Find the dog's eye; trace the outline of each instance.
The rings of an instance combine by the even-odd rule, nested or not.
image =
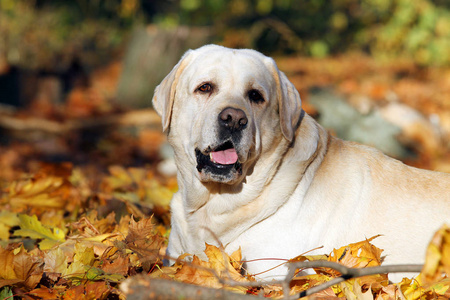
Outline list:
[[[210,83],[206,83],[202,85],[197,88],[197,91],[204,93],[209,93],[211,92],[213,88],[211,84]]]
[[[264,99],[260,92],[256,90],[250,90],[248,93],[249,100],[255,103],[260,103],[264,102]]]

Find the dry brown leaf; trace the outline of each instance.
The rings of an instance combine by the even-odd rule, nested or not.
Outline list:
[[[104,259],[102,262],[101,268],[105,273],[112,274],[119,274],[124,276],[128,274],[128,270],[130,262],[128,257],[124,257],[120,255],[116,257],[115,256],[114,260]]]
[[[204,286],[209,287],[218,288],[222,287],[217,277],[211,272],[210,263],[201,260],[196,256],[194,256],[192,263],[188,264],[184,264],[180,270],[175,274],[174,279],[187,283],[195,284]]]
[[[43,263],[39,257],[30,256],[23,247],[12,250],[7,250],[0,247],[0,265],[2,266],[0,269],[0,287],[8,285],[16,285],[23,286],[25,289],[30,290],[34,288],[39,282],[43,274]]]
[[[131,250],[137,254],[142,265],[145,271],[148,272],[153,264],[160,260],[159,253],[160,249],[164,242],[163,237],[156,231],[152,222],[151,218],[142,219],[138,223],[132,218],[130,222],[129,231],[127,236],[124,241],[126,248]]]

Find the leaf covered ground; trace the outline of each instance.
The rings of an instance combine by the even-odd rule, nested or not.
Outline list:
[[[9,297],[22,297],[28,299],[125,299],[126,295],[120,289],[121,282],[138,274],[147,274],[153,278],[157,277],[215,288],[226,288],[239,293],[279,297],[283,295],[281,285],[254,286],[255,276],[243,275],[240,251],[227,255],[216,246],[206,245],[205,255],[210,259],[206,261],[194,256],[192,262],[179,261],[169,268],[162,265],[169,229],[167,220],[169,200],[176,187],[173,181],[160,179],[151,171],[141,168],[110,167],[95,191],[90,187],[89,176],[83,168],[75,168],[68,164],[43,165],[38,173],[7,183],[1,198],[0,235],[1,240],[0,257],[0,283],[2,299]],[[444,227],[437,233],[429,247],[427,255],[427,263],[421,275],[414,280],[408,279],[390,285],[386,274],[376,275],[350,280],[322,291],[319,295],[332,298],[365,299],[430,299],[450,297],[450,279],[441,276],[450,273],[450,228]],[[323,259],[340,263],[348,267],[356,268],[380,265],[382,252],[367,240],[339,248],[325,256],[297,256],[292,262]],[[292,295],[340,276],[338,272],[325,268],[316,268],[316,275],[296,276],[290,284]]]
[[[283,285],[275,284],[255,284],[256,274],[244,274],[240,252],[225,254],[220,247],[206,245],[206,261],[194,256],[190,262],[178,261],[172,266],[162,266],[170,228],[169,202],[177,187],[175,177],[161,175],[156,167],[161,160],[160,148],[165,148],[164,139],[158,128],[112,128],[80,132],[75,130],[60,134],[38,133],[25,137],[20,133],[8,131],[8,142],[0,144],[0,299],[126,299],[128,290],[121,284],[138,275],[228,290],[235,293],[277,298],[283,297]],[[450,90],[449,71],[420,71],[422,78],[407,77],[409,66],[397,70],[377,69],[368,62],[359,69],[349,69],[349,60],[332,60],[323,62],[295,60],[298,68],[294,68],[293,58],[280,62],[304,96],[307,110],[307,87],[333,84],[345,93],[367,95],[377,102],[383,102],[389,91],[394,90],[405,102],[427,114],[439,114],[444,122],[449,110],[447,98],[438,98],[430,103],[433,87],[448,97]],[[314,296],[330,299],[450,299],[450,228],[444,227],[437,232],[428,249],[425,268],[418,277],[390,284],[386,274],[374,275],[345,281],[319,292]],[[17,113],[14,117],[23,120],[36,117],[55,120],[70,119],[76,120],[91,116],[98,118],[118,113],[106,100],[99,97],[93,89],[73,91],[65,107],[56,108],[43,102],[35,103],[34,108]],[[379,266],[383,253],[368,240],[348,245],[337,245],[333,252],[318,256],[299,253],[298,257],[280,263],[323,260],[339,263],[351,268]],[[299,274],[289,283],[289,292],[292,296],[340,276],[337,271],[327,268],[316,268],[314,275],[303,276]],[[413,164],[427,167],[448,163],[448,147],[437,153],[420,152]],[[387,73],[383,80],[379,77],[364,79],[364,74]]]

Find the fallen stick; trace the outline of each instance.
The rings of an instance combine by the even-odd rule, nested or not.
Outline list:
[[[222,289],[218,289],[190,284],[164,279],[151,279],[147,276],[143,275],[138,275],[125,280],[120,286],[121,291],[125,293],[127,300],[138,300],[161,299],[183,299],[187,300],[191,299],[200,300],[218,299],[229,300],[249,300],[259,298],[251,295],[240,294]]]

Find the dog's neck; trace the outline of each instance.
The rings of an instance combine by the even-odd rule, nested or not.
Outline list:
[[[251,175],[247,175],[244,182],[234,185],[229,185],[217,183],[206,184],[201,182],[192,171],[178,164],[179,180],[179,191],[186,213],[185,218],[192,235],[195,232],[199,239],[211,243],[217,243],[217,239],[225,245],[233,240],[250,226],[271,215],[284,204],[299,184],[305,186],[301,189],[306,193],[313,176],[307,174],[313,174],[313,170],[307,172],[310,167],[316,168],[322,159],[324,144],[327,138],[327,133],[307,114],[297,130],[296,139],[292,145],[283,137],[279,138],[278,144],[269,152],[264,154],[255,162]],[[312,131],[322,131],[317,134],[306,134]],[[194,228],[203,223],[206,228]],[[308,142],[304,140],[313,138],[317,140]],[[277,186],[279,188],[267,188],[271,185]],[[277,191],[273,196],[270,191]],[[309,148],[305,145],[314,145]],[[238,227],[240,232],[235,232]]]

